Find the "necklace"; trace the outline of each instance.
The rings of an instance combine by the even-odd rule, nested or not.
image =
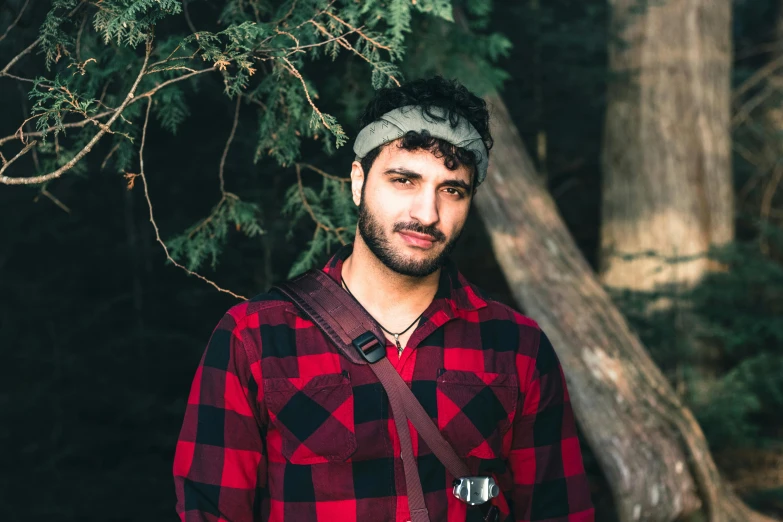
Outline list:
[[[416,324],[422,318],[423,312],[414,320],[414,322],[402,331],[398,333],[391,332],[385,328],[376,321],[382,330],[390,335],[394,336],[395,341],[398,352],[398,357],[401,356],[404,349],[401,345],[399,341],[399,336],[406,332]],[[349,294],[355,299],[356,299],[350,290],[342,277],[341,278],[341,282],[343,286]]]

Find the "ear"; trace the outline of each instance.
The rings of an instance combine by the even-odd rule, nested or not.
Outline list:
[[[359,161],[355,161],[352,163],[351,176],[351,186],[352,198],[356,206],[360,205],[362,189],[365,180],[365,174]]]

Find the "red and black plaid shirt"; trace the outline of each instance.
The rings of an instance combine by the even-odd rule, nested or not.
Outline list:
[[[404,522],[409,514],[399,441],[385,392],[368,365],[353,365],[282,295],[272,291],[231,308],[213,332],[194,379],[175,456],[174,469],[178,512],[182,521],[281,522]],[[592,522],[594,517],[572,411],[562,370],[553,348],[535,322],[500,303],[486,299],[450,264],[442,270],[437,294],[410,339],[400,359],[394,345],[388,341],[386,354],[450,443],[465,460],[472,473],[494,476],[502,494],[494,500],[504,521]],[[452,478],[411,425],[412,440],[430,518],[433,522],[481,520],[481,512],[452,496]],[[324,270],[337,280],[351,248],[345,247],[330,260]]]

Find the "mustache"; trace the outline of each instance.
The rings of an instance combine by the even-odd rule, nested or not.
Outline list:
[[[393,231],[396,232],[400,232],[406,230],[421,234],[425,234],[433,237],[436,242],[442,242],[446,240],[445,234],[438,230],[433,226],[425,226],[417,222],[399,222],[394,224]]]

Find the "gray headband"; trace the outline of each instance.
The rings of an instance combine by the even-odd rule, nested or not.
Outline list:
[[[485,180],[488,164],[488,154],[483,141],[477,130],[464,118],[460,117],[457,126],[453,128],[445,116],[446,110],[435,106],[431,107],[429,112],[443,121],[434,121],[424,114],[420,106],[414,105],[409,105],[392,110],[361,130],[355,140],[353,148],[357,160],[361,160],[369,152],[377,147],[400,138],[409,131],[420,132],[425,129],[431,136],[442,139],[456,146],[473,152],[477,160],[477,185]]]

